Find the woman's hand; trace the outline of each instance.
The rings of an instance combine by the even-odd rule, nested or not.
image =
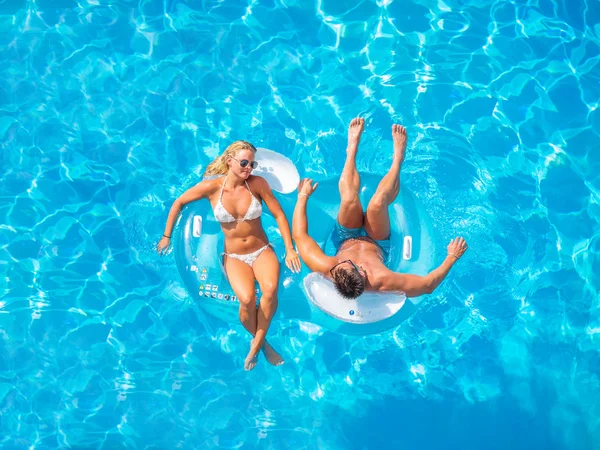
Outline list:
[[[466,241],[462,237],[458,237],[452,240],[451,240],[447,248],[448,252],[448,255],[453,256],[457,261],[465,253],[468,248]]]
[[[299,273],[301,269],[301,263],[298,255],[296,251],[292,248],[286,250],[285,261],[286,265],[292,272]]]
[[[162,255],[166,254],[171,242],[171,239],[165,236],[163,236],[161,240],[159,242],[157,246],[157,252],[161,255]]]

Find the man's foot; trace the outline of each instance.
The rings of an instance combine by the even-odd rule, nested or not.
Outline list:
[[[364,118],[354,118],[350,123],[348,131],[348,152],[355,152],[357,151],[361,136],[364,129]]]
[[[394,145],[394,159],[397,160],[400,164],[404,161],[407,139],[406,129],[402,126],[398,124],[394,124],[392,127],[392,134]]]
[[[254,369],[257,363],[258,359],[258,355],[259,349],[256,349],[253,344],[253,340],[252,339],[250,346],[251,347],[249,352],[245,360],[244,367],[245,370],[248,371]]]
[[[265,341],[265,343],[262,350],[267,360],[271,365],[276,366],[283,365],[284,361],[280,354],[277,353],[269,343]]]

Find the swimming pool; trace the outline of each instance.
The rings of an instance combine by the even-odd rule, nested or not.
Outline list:
[[[1,42],[9,45],[0,55],[0,447],[10,449],[51,448],[211,448],[592,449],[599,438],[600,218],[598,135],[600,131],[599,3],[539,0],[530,2],[437,0],[352,2],[338,0],[216,1],[25,0],[0,3]],[[277,370],[262,362],[249,374],[241,367],[249,341],[240,326],[223,323],[198,309],[183,288],[172,257],[160,258],[153,251],[173,198],[197,181],[207,163],[233,139],[243,138],[293,158],[302,174],[323,180],[337,177],[342,169],[347,122],[359,113],[367,122],[358,159],[359,170],[381,176],[391,162],[391,123],[403,122],[411,137],[401,180],[429,210],[441,246],[458,234],[468,239],[470,251],[439,289],[410,319],[391,331],[367,337],[342,336],[306,323],[279,321],[273,326],[272,337],[287,361]]]

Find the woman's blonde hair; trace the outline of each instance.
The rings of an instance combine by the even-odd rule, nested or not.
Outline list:
[[[219,175],[224,175],[228,173],[229,167],[226,160],[230,157],[234,157],[240,150],[250,150],[256,153],[257,149],[250,143],[246,141],[241,140],[231,143],[223,153],[212,161],[207,167],[204,176]]]

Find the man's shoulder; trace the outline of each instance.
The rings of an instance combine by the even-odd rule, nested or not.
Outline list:
[[[330,271],[338,262],[338,258],[329,256],[330,255],[325,254],[324,249],[320,247],[316,242],[314,247],[318,248],[318,251],[312,251],[309,258],[305,260],[312,272],[318,272],[326,276],[330,276]]]
[[[370,269],[368,275],[369,283],[372,287],[372,290],[379,291],[385,291],[389,290],[390,281],[399,274],[389,269],[382,263],[381,265],[376,265]]]

